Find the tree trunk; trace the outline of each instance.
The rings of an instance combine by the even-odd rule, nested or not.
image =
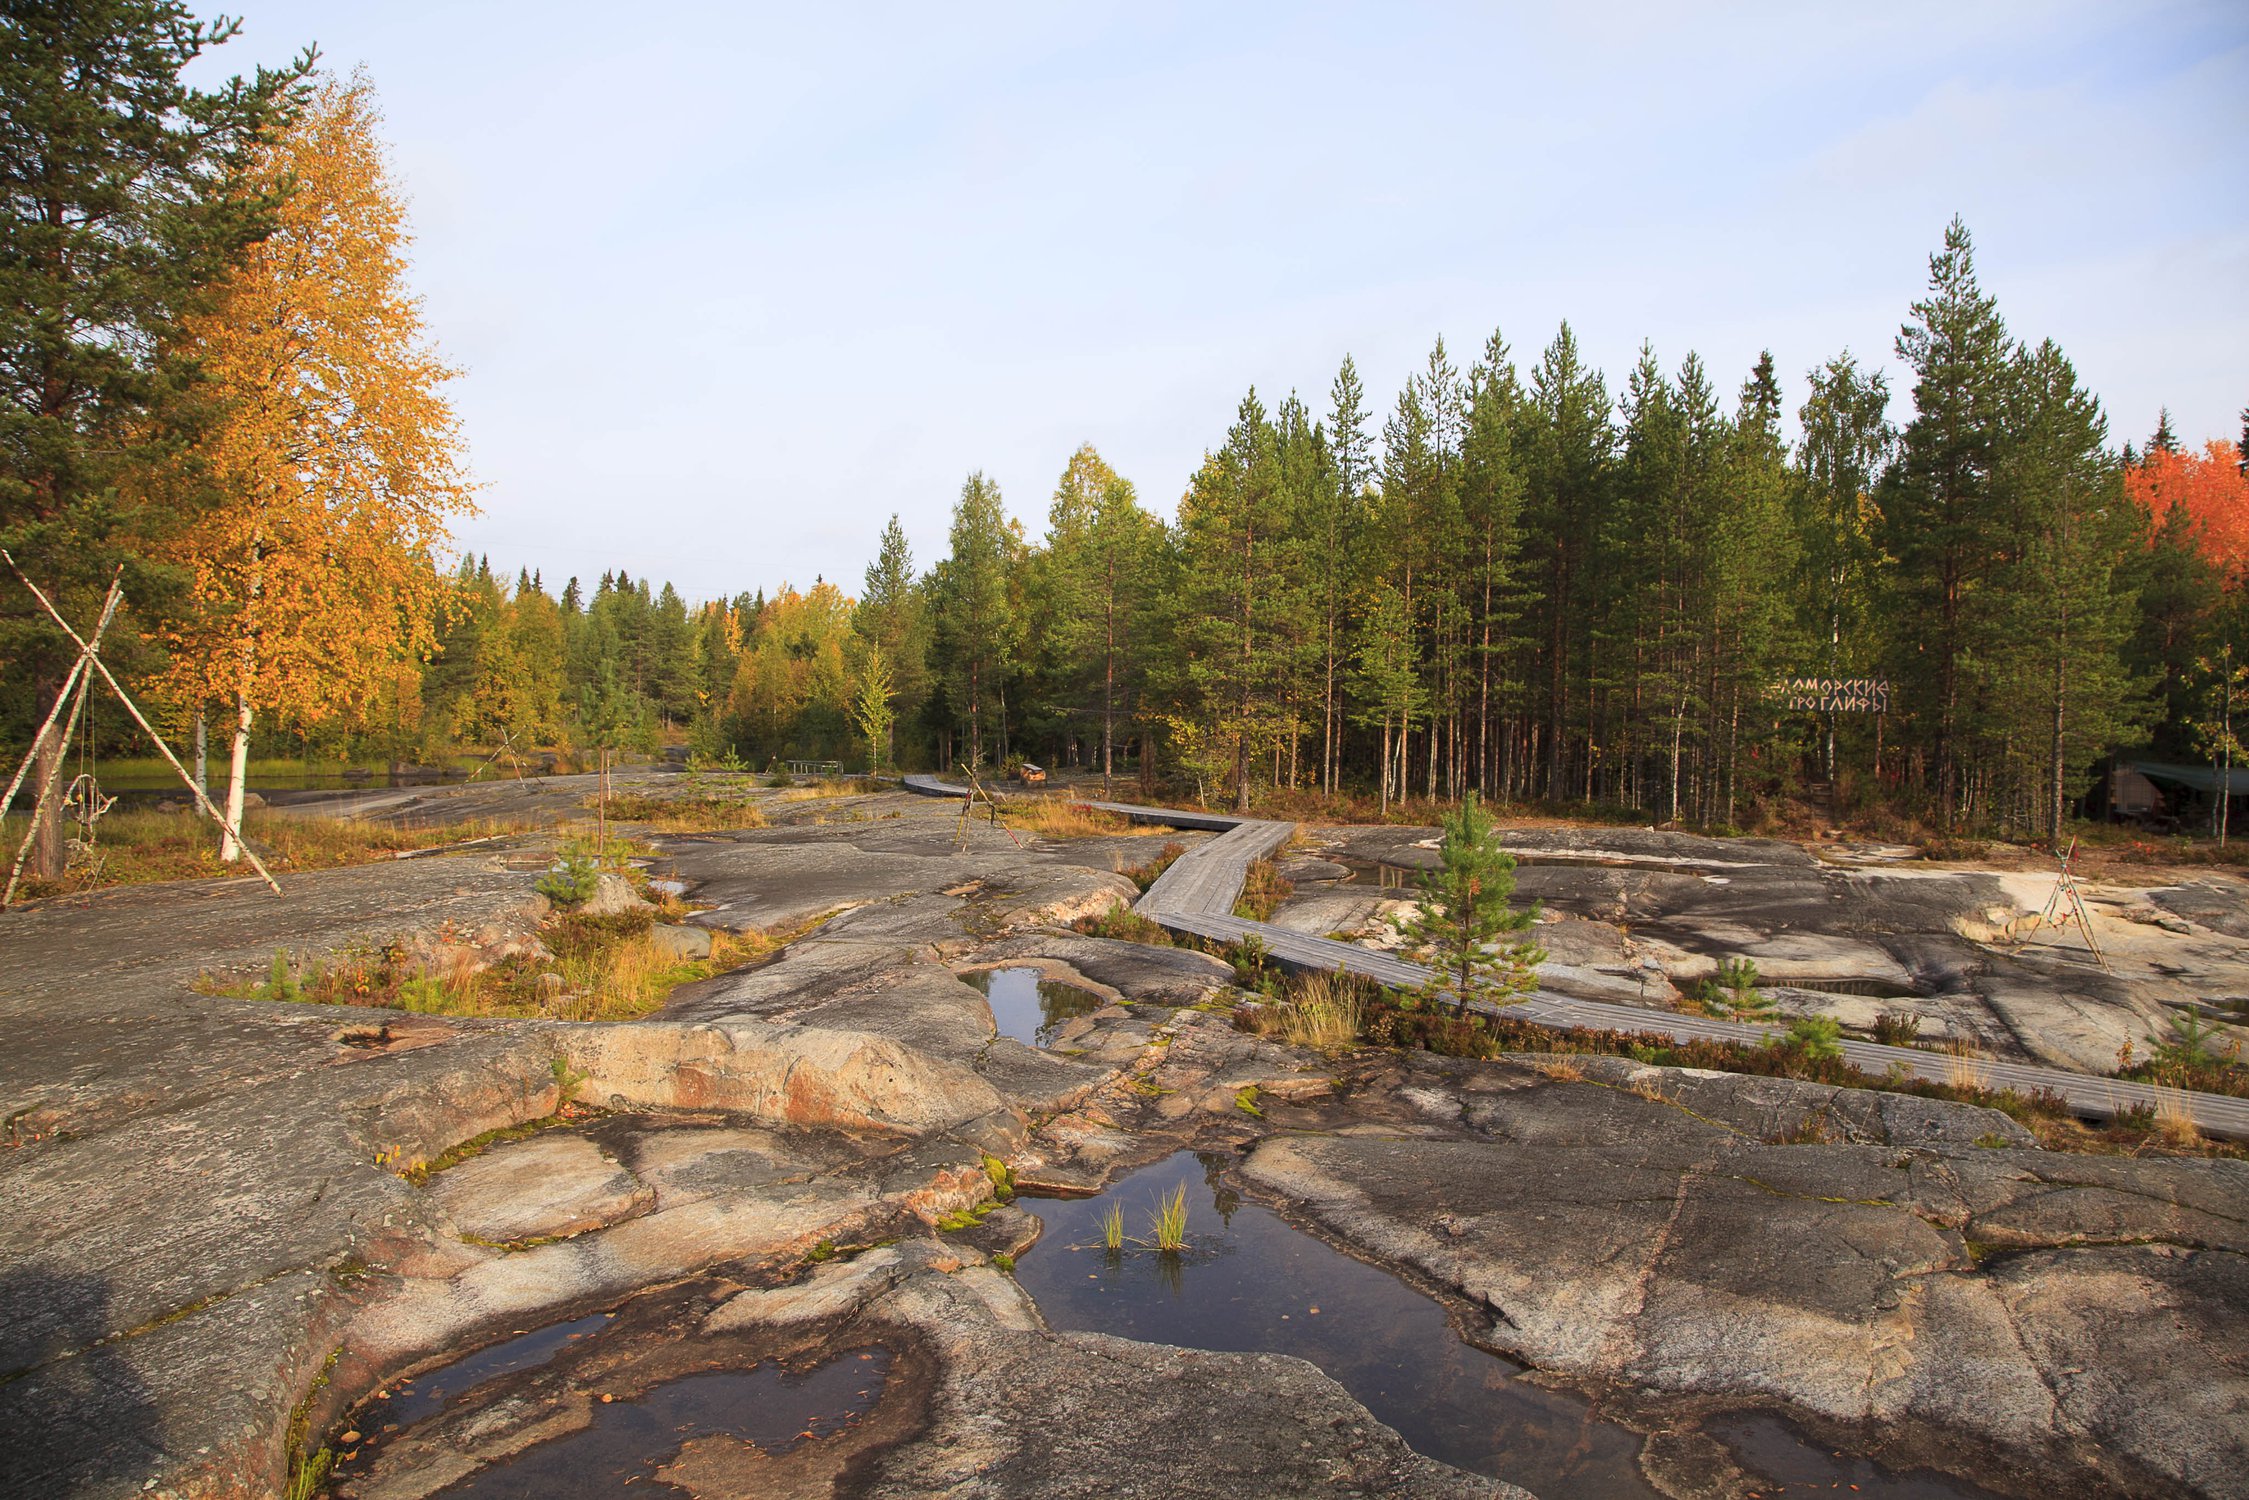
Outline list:
[[[1115,641],[1113,602],[1107,613],[1104,665],[1104,696],[1102,738],[1102,760],[1103,794],[1105,798],[1112,795],[1115,696]]]
[[[222,836],[220,860],[231,864],[241,858],[240,832],[244,808],[250,732],[253,720],[253,708],[246,693],[238,696],[237,719],[231,749],[229,779],[225,813],[226,828]]]
[[[62,831],[61,808],[63,789],[61,775],[68,736],[66,723],[60,721],[49,728],[39,742],[34,768],[35,784],[39,790],[31,809],[34,833],[25,868],[30,877],[47,881],[61,880],[66,868],[66,849]],[[77,712],[74,707],[67,723],[76,724]]]
[[[1386,819],[1389,801],[1391,754],[1391,716],[1386,713],[1383,720],[1382,739],[1382,758],[1380,774],[1379,803],[1382,816]]]

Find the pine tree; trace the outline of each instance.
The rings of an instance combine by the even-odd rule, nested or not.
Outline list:
[[[2135,684],[2126,668],[2123,652],[2134,627],[2135,598],[2119,571],[2119,560],[2141,543],[2138,511],[2125,502],[2118,470],[2105,448],[2106,421],[2059,349],[2049,340],[2017,355],[2012,365],[2010,439],[1995,478],[2014,543],[1995,580],[1999,614],[1990,641],[1972,665],[1991,706],[1995,732],[1982,757],[1987,769],[2036,744],[2045,754],[2025,770],[2034,831],[2059,836],[2067,799],[2078,786],[2080,767],[2113,743],[2135,737],[2143,719]]]
[[[1419,878],[1420,900],[1411,914],[1395,922],[1408,958],[1430,966],[1433,972],[1424,992],[1432,999],[1451,998],[1455,1016],[1465,1016],[1471,1004],[1524,993],[1536,986],[1535,968],[1546,956],[1530,941],[1510,936],[1528,930],[1536,921],[1538,905],[1517,912],[1508,906],[1515,884],[1513,858],[1501,847],[1492,818],[1472,791],[1457,810],[1444,817],[1438,867]]]
[[[1285,743],[1293,728],[1281,699],[1292,631],[1301,632],[1289,519],[1278,481],[1275,431],[1253,389],[1244,397],[1223,447],[1207,455],[1180,504],[1171,636],[1173,735],[1197,745],[1211,776],[1226,783],[1237,811],[1247,811],[1255,774],[1265,758]]]
[[[1847,350],[1809,374],[1810,393],[1798,414],[1802,438],[1797,458],[1796,525],[1800,563],[1798,589],[1800,634],[1817,643],[1821,667],[1830,679],[1870,675],[1875,665],[1871,626],[1881,555],[1876,540],[1878,517],[1872,496],[1896,438],[1887,416],[1889,393],[1884,372],[1863,373]],[[1822,770],[1839,807],[1838,715],[1830,712],[1822,728]]]
[[[938,570],[934,589],[937,605],[936,642],[958,718],[968,737],[970,768],[982,766],[988,733],[994,744],[1003,743],[1005,691],[1018,649],[1017,602],[1012,585],[1019,544],[1008,523],[998,486],[978,471],[964,483],[953,516],[950,553]]]
[[[1133,485],[1118,475],[1088,443],[1077,450],[1059,483],[1050,513],[1048,549],[1055,601],[1051,647],[1071,665],[1055,673],[1072,704],[1098,713],[1104,796],[1112,790],[1118,719],[1137,698],[1148,597],[1149,570],[1161,537],[1158,521],[1139,507]]]
[[[1308,604],[1317,622],[1322,673],[1322,787],[1331,794],[1337,790],[1341,774],[1344,676],[1349,658],[1349,601],[1366,568],[1362,555],[1369,504],[1368,488],[1373,472],[1363,387],[1351,357],[1346,355],[1330,388],[1330,413],[1324,429],[1327,462],[1315,478],[1298,521],[1298,532],[1309,543]]]
[[[1373,585],[1359,632],[1348,685],[1356,705],[1352,720],[1367,727],[1381,726],[1378,792],[1382,814],[1386,817],[1395,791],[1401,798],[1404,775],[1400,726],[1410,722],[1421,705],[1421,692],[1411,647],[1409,618],[1399,589],[1386,581]]]
[[[1976,281],[1972,238],[1957,217],[1945,231],[1944,247],[1930,259],[1929,294],[1916,303],[1896,342],[1897,353],[1915,370],[1915,415],[1904,431],[1899,465],[1884,508],[1886,550],[1898,560],[1892,609],[1898,678],[1932,748],[1938,818],[1947,827],[1961,810],[1961,761],[1965,724],[1963,661],[1988,626],[1989,579],[2003,542],[1990,488],[2004,439],[2010,339],[1993,300]]]
[[[1462,443],[1460,495],[1468,564],[1460,583],[1475,670],[1476,725],[1473,784],[1487,795],[1501,783],[1502,742],[1495,735],[1495,717],[1515,708],[1522,683],[1511,668],[1516,624],[1537,593],[1522,564],[1524,477],[1514,444],[1524,397],[1504,339],[1495,329],[1469,376],[1467,413]]]

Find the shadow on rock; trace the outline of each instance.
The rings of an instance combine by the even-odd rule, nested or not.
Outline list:
[[[17,1268],[0,1275],[0,1327],[39,1330],[40,1350],[11,1349],[16,1358],[44,1361],[0,1375],[0,1497],[58,1497],[136,1492],[143,1478],[154,1473],[164,1436],[159,1408],[134,1367],[117,1346],[100,1342],[112,1334],[109,1285],[103,1277]]]

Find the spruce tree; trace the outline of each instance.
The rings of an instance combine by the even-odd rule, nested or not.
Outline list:
[[[1419,877],[1420,898],[1413,912],[1393,924],[1404,940],[1405,955],[1433,971],[1423,993],[1433,999],[1451,999],[1455,1016],[1465,1016],[1472,1002],[1496,1001],[1531,990],[1536,984],[1535,968],[1546,955],[1529,940],[1512,936],[1530,928],[1536,921],[1538,905],[1517,912],[1508,906],[1515,884],[1513,859],[1500,845],[1492,818],[1472,791],[1457,810],[1444,817],[1438,868]]]
[[[2147,453],[2178,454],[2181,448],[2170,423],[2168,407],[2159,407],[2159,418],[2157,428],[2150,438],[2147,447]]]
[[[881,654],[891,675],[894,722],[910,724],[919,717],[930,691],[930,633],[926,593],[917,579],[911,549],[897,515],[893,513],[881,534],[876,557],[867,566],[853,625],[855,632]],[[892,751],[896,754],[894,729]]]

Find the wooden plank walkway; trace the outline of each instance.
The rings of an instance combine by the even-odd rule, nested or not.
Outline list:
[[[1194,829],[1223,830],[1218,837],[1190,849],[1136,902],[1135,911],[1172,931],[1228,944],[1256,936],[1279,964],[1300,971],[1343,970],[1392,987],[1415,988],[1427,980],[1427,969],[1387,953],[1236,917],[1231,913],[1250,863],[1281,849],[1296,832],[1296,824],[1120,803],[1090,802],[1091,806],[1141,821]],[[2148,1085],[2017,1063],[1981,1060],[1974,1065],[1984,1087],[2056,1092],[2082,1118],[2100,1122],[2131,1108],[2158,1108],[2168,1092],[2173,1103],[2183,1103],[2205,1135],[2249,1141],[2249,1100],[2197,1092],[2160,1091]],[[1504,1009],[1526,1020],[1561,1029],[1601,1029],[1658,1033],[1680,1041],[1697,1039],[1760,1046],[1774,1030],[1756,1025],[1565,996],[1542,989]],[[1840,1049],[1851,1064],[1877,1076],[1900,1067],[1910,1076],[1941,1083],[1952,1082],[1953,1059],[1943,1053],[1844,1039]],[[928,776],[908,776],[907,787],[927,795],[961,797],[966,789]],[[1501,1008],[1483,1003],[1478,1009],[1495,1015]]]

